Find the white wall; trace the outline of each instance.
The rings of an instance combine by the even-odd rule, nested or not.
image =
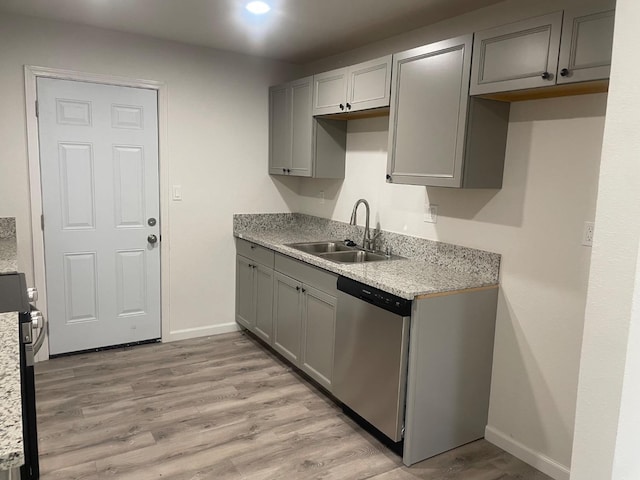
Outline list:
[[[567,478],[571,457],[579,361],[591,249],[581,245],[583,222],[594,220],[602,137],[607,96],[601,94],[512,104],[503,185],[500,191],[468,191],[385,184],[388,118],[351,121],[348,125],[346,178],[344,182],[309,180],[301,181],[300,209],[305,212],[348,221],[353,204],[361,196],[372,203],[372,215],[383,229],[502,253],[501,288],[498,310],[488,438],[557,478]],[[323,70],[503,23],[560,9],[558,2],[532,2],[510,1],[352,52],[307,66],[308,71]],[[436,225],[423,223],[424,203],[439,204],[439,219]],[[319,198],[322,190],[326,199],[323,205]]]
[[[637,81],[640,70],[640,63],[629,60],[637,58],[637,46],[640,42],[640,3],[636,0],[618,0],[614,42],[614,57],[605,129],[596,218],[597,223],[589,281],[575,428],[574,452],[571,475],[572,480],[608,479],[613,480],[634,480],[640,478],[640,458],[638,450],[640,443],[640,192],[640,116],[640,85]]]
[[[168,85],[168,143],[170,184],[182,184],[184,201],[170,203],[171,331],[182,332],[179,336],[210,333],[234,322],[234,283],[229,281],[234,275],[234,246],[232,236],[232,213],[289,211],[289,189],[267,175],[268,116],[267,86],[291,77],[290,66],[260,59],[115,32],[3,14],[0,18],[0,146],[0,216],[17,216],[20,267],[33,279],[31,254],[23,65],[27,64],[162,81]]]

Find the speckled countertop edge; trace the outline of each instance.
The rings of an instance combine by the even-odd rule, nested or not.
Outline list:
[[[0,412],[0,470],[7,470],[18,467],[24,464],[21,391],[19,354],[18,313],[0,313],[0,403],[1,407]]]
[[[318,229],[306,228],[298,222],[287,219],[282,223],[275,223],[273,230],[267,226],[258,224],[254,228],[246,223],[240,226],[234,221],[234,236],[250,241],[280,253],[337,274],[342,275],[407,299],[413,299],[418,296],[498,285],[497,272],[475,273],[457,270],[446,265],[446,262],[428,262],[410,258],[377,262],[354,264],[340,264],[291,248],[287,244],[299,242],[342,239],[338,237],[331,237],[328,232],[324,238],[319,238]]]

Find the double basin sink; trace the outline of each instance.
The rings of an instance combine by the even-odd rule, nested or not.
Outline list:
[[[368,251],[346,245],[344,242],[332,241],[322,241],[318,242],[309,242],[288,244],[288,246],[297,250],[317,256],[324,259],[338,263],[357,263],[381,261],[404,258],[394,255],[387,255],[383,253]]]

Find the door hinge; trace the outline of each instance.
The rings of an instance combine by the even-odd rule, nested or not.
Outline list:
[[[37,99],[35,102],[35,113],[36,117],[39,117],[39,103]]]
[[[41,215],[41,220],[40,218],[41,222],[40,222],[41,224],[41,230],[44,231],[44,215]]]

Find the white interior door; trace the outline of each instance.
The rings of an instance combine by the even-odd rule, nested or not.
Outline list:
[[[161,334],[160,279],[157,92],[153,90],[44,78],[38,78],[37,84],[42,195],[44,220],[45,261],[50,354],[57,354],[159,338]]]

